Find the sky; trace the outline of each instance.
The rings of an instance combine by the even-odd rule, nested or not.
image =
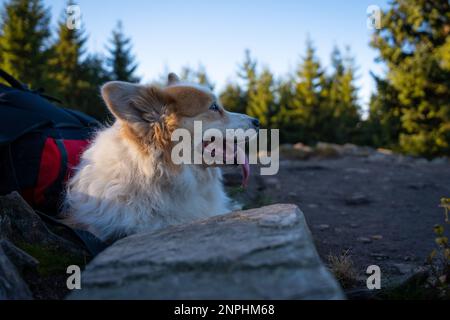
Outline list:
[[[122,21],[125,34],[132,39],[134,53],[139,63],[137,74],[146,82],[159,78],[168,71],[180,72],[183,65],[197,68],[200,64],[204,66],[219,92],[227,82],[236,80],[238,65],[243,59],[245,49],[249,49],[260,65],[267,67],[277,76],[281,77],[294,72],[305,51],[305,42],[308,37],[312,40],[323,66],[329,66],[331,51],[335,45],[343,49],[349,45],[358,68],[356,85],[360,88],[359,95],[361,104],[365,107],[375,86],[369,72],[382,73],[382,66],[374,61],[377,51],[369,47],[372,30],[368,29],[366,22],[367,17],[366,10],[369,5],[377,5],[383,9],[388,6],[387,0],[239,0],[177,0],[165,1],[143,0],[77,0],[82,16],[82,23],[89,37],[88,42],[88,51],[104,53],[112,31],[118,20]],[[66,0],[44,0],[45,4],[51,8],[54,28],[66,5]]]

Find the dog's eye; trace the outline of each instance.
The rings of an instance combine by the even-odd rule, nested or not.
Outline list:
[[[209,108],[209,109],[214,111],[216,112],[220,111],[220,110],[219,106],[215,103],[213,103]]]

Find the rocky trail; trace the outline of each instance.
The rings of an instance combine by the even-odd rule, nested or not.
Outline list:
[[[320,144],[313,149],[302,145],[283,146],[279,173],[273,176],[261,176],[257,166],[253,167],[249,188],[241,189],[241,173],[234,167],[224,169],[224,180],[228,193],[247,210],[129,237],[118,241],[92,259],[77,238],[65,228],[45,223],[35,211],[16,193],[0,197],[0,299],[127,298],[244,298],[329,299],[345,297],[335,278],[341,283],[347,298],[354,299],[383,298],[380,294],[376,296],[366,288],[367,266],[374,265],[380,266],[382,289],[403,286],[427,271],[424,264],[429,253],[436,247],[433,226],[444,223],[444,211],[439,206],[441,197],[450,197],[450,165],[447,159],[428,160],[397,155],[388,151],[345,145]],[[77,265],[84,269],[81,279],[84,290],[70,292],[66,285],[68,265]],[[423,294],[423,282],[413,286],[412,295],[404,290],[398,295],[385,298],[424,298],[435,297],[436,292]]]
[[[338,256],[345,252],[352,261],[359,280],[354,286],[365,287],[365,271],[369,265],[379,265],[383,275],[382,280],[386,284],[400,280],[420,270],[429,254],[435,246],[433,228],[434,224],[444,224],[444,211],[439,206],[441,197],[450,197],[450,163],[443,158],[430,161],[393,154],[384,150],[377,151],[372,149],[349,146],[345,147],[326,144],[322,144],[315,153],[309,148],[302,146],[298,149],[293,147],[282,157],[279,174],[272,176],[258,176],[258,168],[253,168],[253,174],[249,189],[243,192],[235,191],[235,197],[249,207],[278,203],[293,203],[298,205],[304,213],[318,251],[324,262],[328,261],[330,255]],[[235,173],[228,170],[225,176],[232,177]]]

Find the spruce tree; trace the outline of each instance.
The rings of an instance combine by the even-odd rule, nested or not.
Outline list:
[[[222,104],[228,111],[240,113],[245,113],[246,109],[246,105],[245,94],[244,90],[237,84],[232,83],[228,83],[225,88],[220,95],[220,100]]]
[[[180,79],[187,82],[196,83],[207,87],[212,91],[214,90],[215,86],[210,79],[204,66],[203,65],[199,65],[197,70],[195,70],[189,66],[184,66],[181,71],[180,75]]]
[[[327,136],[327,141],[338,143],[345,143],[356,139],[356,131],[359,120],[359,109],[357,93],[357,89],[354,84],[355,76],[355,68],[353,59],[347,51],[347,56],[343,58],[340,51],[336,46],[332,53],[332,65],[333,71],[330,77],[326,92],[327,96],[325,106],[330,117],[329,122],[333,125],[325,127],[329,130],[323,134]]]
[[[275,117],[278,110],[278,106],[276,103],[274,92],[275,92],[275,86],[272,73],[268,69],[264,69],[262,73],[256,79],[253,91],[250,91],[248,95],[248,103],[246,111],[248,115],[259,119],[262,128],[272,128],[275,123]]]
[[[83,102],[80,108],[84,108],[87,113],[100,120],[105,120],[109,114],[108,110],[104,104],[100,94],[100,87],[106,82],[111,80],[110,75],[105,66],[104,57],[98,54],[90,54],[84,60],[81,65],[82,74],[82,78],[88,86],[82,87]]]
[[[108,66],[110,67],[111,79],[116,80],[131,82],[139,82],[140,79],[135,75],[137,67],[137,63],[135,62],[135,58],[132,53],[131,39],[126,37],[123,31],[123,26],[120,20],[112,33],[112,37],[110,40],[110,46],[108,49],[109,56],[107,59]]]
[[[68,28],[66,24],[66,14],[64,11],[58,24],[57,38],[51,49],[51,58],[49,61],[49,69],[51,80],[53,83],[52,87],[55,95],[62,99],[64,103],[71,107],[79,109],[83,111],[88,112],[83,95],[83,91],[88,88],[90,84],[83,78],[82,59],[86,51],[84,47],[87,39],[82,28]],[[66,5],[74,5],[73,1],[69,1]]]
[[[48,49],[50,33],[49,27],[50,19],[50,14],[48,9],[44,5],[42,0],[11,0],[4,3],[1,13],[0,32],[0,67],[21,81],[27,84],[32,88],[46,87],[46,61],[48,57]]]
[[[196,82],[200,84],[201,85],[208,87],[211,91],[214,91],[215,86],[208,75],[204,66],[202,65],[200,65],[196,73]]]
[[[286,78],[279,81],[276,90],[276,95],[278,98],[279,112],[277,116],[277,121],[280,131],[280,140],[284,142],[295,143],[299,141],[298,126],[298,119],[294,116],[296,115],[295,108],[293,102],[295,89],[294,91],[295,81],[290,75]]]
[[[324,107],[324,89],[326,85],[326,79],[320,62],[316,56],[315,51],[310,40],[307,40],[306,54],[298,68],[295,83],[294,95],[292,103],[294,107],[290,114],[292,124],[295,128],[296,138],[300,141],[309,144],[313,144],[323,139],[324,137],[325,126],[331,125],[323,120],[327,118],[327,111]]]
[[[238,77],[242,80],[244,88],[244,93],[243,97],[245,105],[246,110],[249,103],[249,96],[255,92],[257,79],[257,61],[251,56],[251,52],[247,49],[245,52],[244,60],[239,67],[238,72]]]
[[[379,52],[379,59],[385,62],[388,69],[385,81],[398,93],[393,102],[399,102],[395,110],[400,110],[398,117],[401,123],[401,131],[399,135],[399,143],[402,150],[408,153],[430,157],[441,155],[450,155],[450,63],[449,59],[450,39],[450,5],[449,1],[403,0],[396,0],[391,3],[390,9],[384,12],[381,24],[382,28],[375,33],[372,44]]]
[[[369,105],[369,118],[364,122],[363,133],[365,135],[364,142],[378,147],[386,147],[397,150],[398,146],[399,137],[401,130],[401,109],[400,104],[397,98],[398,94],[397,90],[386,80],[371,74],[376,82],[376,94],[372,95]]]

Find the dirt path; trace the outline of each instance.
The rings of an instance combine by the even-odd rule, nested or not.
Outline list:
[[[422,265],[434,245],[433,225],[444,222],[443,209],[438,207],[441,197],[450,196],[450,165],[443,163],[428,163],[422,160],[413,160],[406,158],[383,157],[379,158],[346,156],[335,159],[296,161],[282,160],[278,175],[270,177],[257,176],[258,170],[254,168],[250,189],[239,195],[249,207],[273,203],[296,203],[305,215],[320,255],[327,262],[329,254],[338,255],[347,249],[360,276],[364,275],[367,266],[375,264],[380,266],[385,280],[408,274],[415,268]]]

